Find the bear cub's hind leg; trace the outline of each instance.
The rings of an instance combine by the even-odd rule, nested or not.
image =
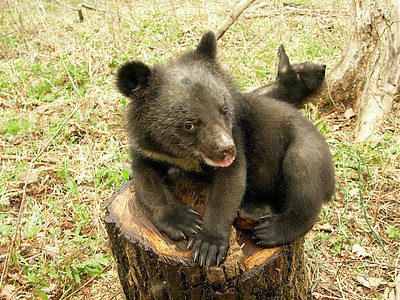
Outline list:
[[[259,201],[245,201],[240,207],[237,214],[235,221],[235,226],[240,229],[245,230],[254,230],[260,222],[272,214],[272,210],[269,204]]]

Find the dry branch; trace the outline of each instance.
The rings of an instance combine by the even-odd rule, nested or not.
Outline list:
[[[0,155],[0,160],[14,160],[18,161],[23,160],[21,161],[26,161],[30,162],[36,158],[32,157],[25,156],[11,155]],[[52,158],[41,158],[42,163],[43,162],[52,163],[56,163],[60,162],[56,159]]]
[[[232,12],[228,17],[215,32],[217,39],[221,38],[225,32],[236,20],[242,13],[246,8],[250,6],[250,4],[254,2],[254,0],[244,0],[240,2],[236,8],[232,10]]]
[[[84,20],[84,18],[82,10],[82,5],[79,5],[77,10],[80,23],[81,22],[85,21]]]
[[[335,15],[330,11],[318,10],[314,10],[302,8],[297,8],[289,6],[283,6],[282,8],[273,10],[260,11],[259,9],[252,9],[244,14],[243,17],[247,19],[256,18],[275,16],[285,15],[292,16],[302,16],[321,17],[321,18],[329,16],[330,18],[339,16]]]
[[[81,6],[84,8],[91,10],[105,12],[111,12],[107,10],[102,8],[98,8],[92,5],[86,3],[82,3]]]

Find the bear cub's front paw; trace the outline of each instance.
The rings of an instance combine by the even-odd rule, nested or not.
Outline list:
[[[170,238],[176,241],[184,239],[188,239],[199,231],[201,230],[202,222],[200,216],[196,211],[189,207],[184,204],[175,204],[175,203],[165,207],[160,208],[158,212],[156,212],[153,219],[154,219],[156,227]]]
[[[225,259],[226,253],[229,246],[228,239],[217,237],[209,233],[203,231],[196,234],[192,239],[189,244],[189,245],[193,244],[192,251],[192,257],[194,261],[198,261],[200,266],[217,266],[221,264]]]

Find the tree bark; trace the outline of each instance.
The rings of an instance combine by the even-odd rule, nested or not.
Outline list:
[[[374,133],[392,108],[393,101],[400,91],[400,0],[352,0],[352,19],[351,32],[348,43],[341,60],[327,75],[326,85],[318,93],[313,95],[311,101],[322,98],[330,97],[334,103],[342,102],[346,104],[351,102],[357,117],[357,123],[355,135],[355,141],[361,141],[366,139]]]
[[[190,258],[190,251],[185,250],[185,241],[176,243],[161,235],[157,230],[135,196],[134,183],[129,181],[116,191],[108,203],[105,221],[113,254],[115,258],[120,281],[127,299],[310,299],[310,294],[308,277],[304,261],[304,238],[299,239],[290,245],[268,249],[262,248],[256,245],[248,233],[237,230],[232,226],[229,251],[226,259],[220,267],[200,267]],[[182,201],[202,212],[207,194],[207,185],[201,182],[192,180],[182,173],[174,175],[176,196]]]

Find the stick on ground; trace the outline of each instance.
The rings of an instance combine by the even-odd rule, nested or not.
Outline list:
[[[242,13],[242,12],[254,2],[254,0],[244,0],[240,2],[236,8],[232,10],[232,12],[228,17],[215,32],[217,40],[221,37],[222,37],[225,32],[236,20]]]

